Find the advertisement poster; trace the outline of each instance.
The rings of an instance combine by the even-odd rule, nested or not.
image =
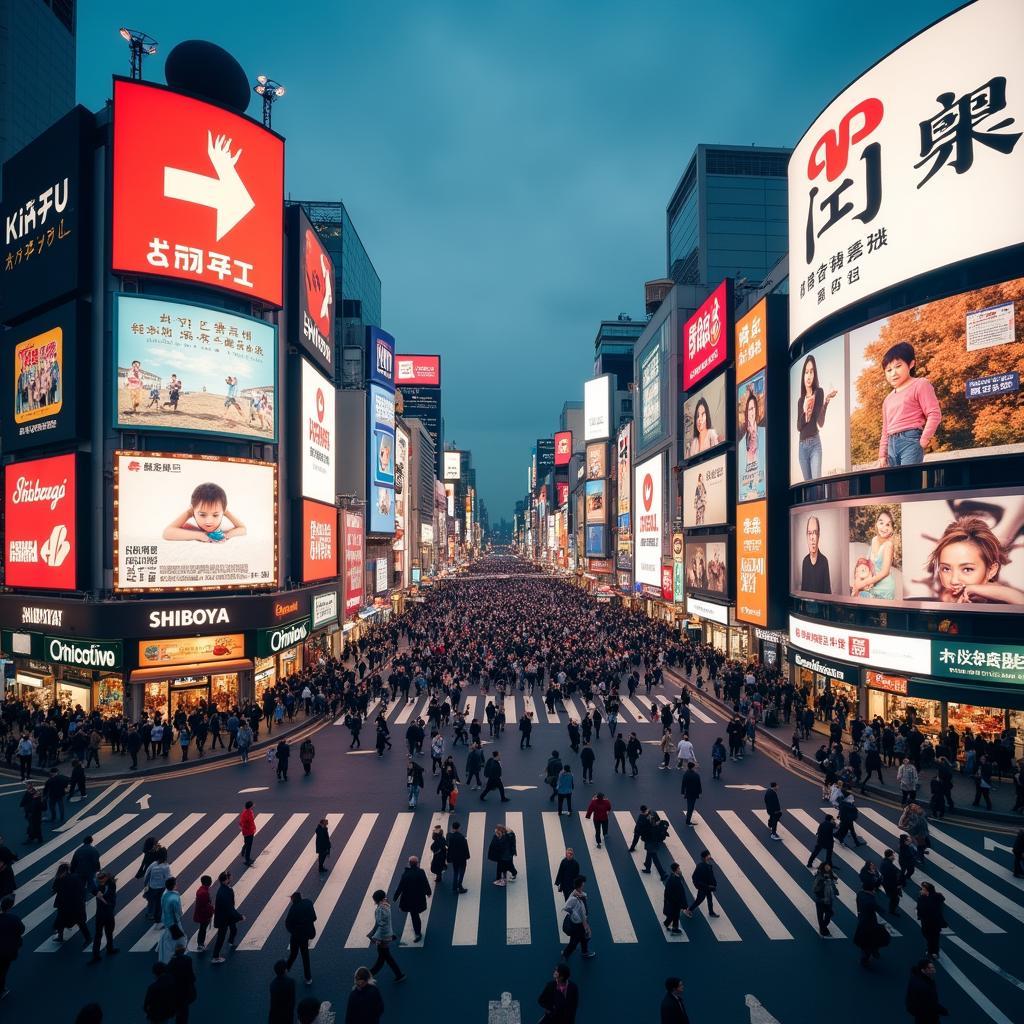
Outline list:
[[[737,386],[737,402],[736,406],[737,428],[736,462],[737,478],[737,501],[742,502],[761,499],[766,496],[766,474],[767,456],[766,433],[766,371],[762,370]]]
[[[115,305],[116,396],[115,427],[125,430],[163,430],[224,435],[271,443],[277,440],[276,411],[277,332],[273,324],[214,308],[160,298],[117,295]]]
[[[372,427],[371,463],[371,480],[374,485],[394,486],[395,480],[395,414],[394,395],[383,388],[372,384],[369,389]]]
[[[736,533],[737,556],[736,581],[736,618],[741,621],[766,627],[768,618],[768,602],[767,501],[761,500],[739,506],[737,510]]]
[[[5,557],[5,585],[12,588],[74,590],[77,584],[76,570],[78,553],[76,502],[76,456],[71,454],[7,464],[4,469]]]
[[[683,363],[682,390],[688,391],[709,374],[728,362],[731,336],[732,302],[731,279],[724,279],[714,290],[682,328],[682,341]]]
[[[287,208],[290,269],[290,300],[291,324],[289,338],[326,374],[333,379],[335,370],[334,345],[336,308],[335,289],[335,269],[330,255],[303,207],[297,205]]]
[[[726,375],[720,375],[703,387],[689,395],[683,405],[684,458],[689,459],[700,455],[728,442],[729,438],[726,386]]]
[[[276,308],[282,306],[284,140],[254,120],[198,99],[146,82],[115,79],[113,94],[113,141],[112,268],[115,273],[154,275],[228,291]]]
[[[729,575],[728,538],[724,535],[696,539],[688,538],[685,547],[685,566],[687,589],[691,592],[698,592],[724,598],[729,594]]]
[[[978,255],[1003,249],[1024,241],[1024,146],[1019,144],[1022,113],[1017,76],[1019,41],[1024,35],[1024,7],[1016,0],[988,0],[963,7],[910,39],[874,65],[829,103],[800,139],[788,164],[790,341],[837,312],[904,281]],[[948,230],[967,216],[978,229],[965,232]]]
[[[347,620],[358,612],[363,602],[364,557],[363,552],[363,517],[361,512],[343,511],[341,515],[343,534],[343,584],[344,616]]]
[[[606,530],[605,526],[597,524],[587,524],[585,538],[585,555],[588,557],[603,557],[607,554],[606,545]]]
[[[685,599],[685,539],[683,533],[675,532],[672,538],[672,579],[673,579],[671,600],[676,603],[682,603]]]
[[[337,492],[336,478],[335,390],[333,384],[305,360],[301,360],[301,415],[300,454],[302,495],[334,506]]]
[[[79,302],[69,302],[7,331],[1,348],[3,364],[1,369],[3,422],[2,434],[4,451],[13,451],[38,445],[74,439],[78,436],[76,410],[80,394],[76,385],[76,357],[79,340]]]
[[[735,326],[736,342],[736,379],[742,382],[757,372],[766,368],[767,360],[767,317],[768,303],[767,298],[763,298],[747,313],[737,321]]]
[[[611,425],[611,387],[612,377],[606,374],[584,382],[584,416],[585,420],[584,441],[606,440],[610,437]]]
[[[302,578],[304,582],[313,582],[337,576],[338,572],[337,527],[337,509],[332,505],[325,505],[315,501],[302,500]]]
[[[114,587],[116,591],[168,591],[274,587],[277,583],[277,483],[275,464],[226,457],[119,451],[114,453]]]
[[[607,519],[607,480],[588,480],[585,485],[586,505],[586,523],[605,523]]]
[[[620,429],[617,438],[617,508],[619,517],[629,516],[631,507],[631,440],[632,423],[628,423]]]
[[[727,456],[723,454],[683,471],[683,524],[687,528],[728,523],[728,503]]]
[[[648,344],[641,354],[639,363],[640,379],[639,393],[640,401],[640,435],[637,447],[643,447],[660,437],[663,431],[662,398],[663,393],[662,368],[665,352],[666,327],[663,323],[658,332]]]
[[[603,479],[608,476],[607,458],[608,454],[608,445],[603,442],[588,444],[586,450],[586,479],[591,480]]]
[[[404,572],[404,561],[402,555],[406,550],[407,516],[409,500],[408,474],[409,452],[409,435],[399,427],[396,432],[395,485],[394,493],[395,505],[395,531],[391,549],[396,552],[395,565],[400,572]]]
[[[846,472],[848,464],[849,422],[844,336],[839,336],[821,344],[790,368],[790,483],[795,484]]]
[[[660,588],[663,538],[663,501],[664,453],[660,453],[654,457],[636,466],[634,473],[634,492],[636,499],[634,513],[634,578],[637,583]]]
[[[556,482],[556,506],[560,508],[568,503],[569,487],[568,482]]]
[[[551,473],[555,466],[554,455],[554,438],[539,438],[536,443],[537,459],[537,478],[538,482],[542,481]]]
[[[568,465],[571,460],[573,444],[572,443],[572,431],[564,431],[554,434],[554,440],[555,447],[554,454],[554,466],[559,467]]]
[[[412,385],[428,387],[441,387],[440,355],[407,355],[395,354],[395,382],[398,387],[405,385]]]
[[[245,657],[245,634],[223,634],[176,639],[139,641],[138,656],[140,667],[162,667],[195,663],[206,663],[236,659]]]
[[[367,376],[369,381],[393,393],[395,385],[394,368],[395,340],[392,336],[378,327],[371,326],[367,329]]]
[[[877,632],[858,629],[850,629],[807,620],[789,615],[789,645],[829,658],[839,658],[872,668],[914,675],[928,675],[932,668],[932,641],[893,632]],[[936,647],[943,646],[936,640]]]
[[[461,453],[457,451],[445,451],[443,454],[443,479],[446,481],[455,481],[460,479],[461,475]]]

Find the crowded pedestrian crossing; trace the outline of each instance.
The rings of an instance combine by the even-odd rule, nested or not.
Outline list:
[[[662,871],[679,862],[690,901],[695,894],[690,879],[704,849],[710,851],[717,876],[716,918],[705,903],[677,936],[663,928],[663,885],[656,871],[645,875],[643,844],[630,854],[635,808],[613,809],[607,843],[596,849],[592,824],[582,811],[560,815],[554,810],[507,810],[474,805],[475,794],[467,791],[459,814],[471,853],[463,895],[453,895],[449,873],[435,892],[423,917],[421,941],[396,908],[395,922],[402,949],[437,944],[465,947],[496,941],[508,946],[561,942],[562,898],[552,881],[568,846],[573,848],[585,876],[596,943],[633,944],[651,941],[679,944],[798,940],[817,933],[810,872],[805,863],[825,807],[788,808],[779,827],[780,843],[768,842],[767,815],[760,808],[699,810],[692,829],[668,802],[654,808],[671,826],[659,856]],[[451,816],[422,807],[392,815],[376,812],[325,814],[333,848],[324,873],[319,875],[312,839],[317,820],[308,812],[258,812],[254,865],[244,869],[235,813],[124,812],[94,821],[87,817],[16,863],[16,905],[25,922],[25,951],[65,955],[78,949],[76,941],[55,941],[51,884],[58,868],[90,833],[105,869],[115,874],[119,895],[115,934],[122,949],[153,954],[162,929],[145,918],[146,902],[137,874],[143,840],[154,835],[165,848],[181,894],[183,915],[188,923],[201,876],[233,871],[235,902],[243,916],[235,951],[243,955],[286,940],[283,922],[291,893],[299,890],[315,902],[318,946],[364,949],[374,919],[370,894],[379,887],[391,893],[410,855],[428,867],[432,827],[448,828]],[[919,882],[931,880],[945,896],[950,936],[1000,935],[1024,916],[1019,896],[1024,887],[995,852],[979,852],[943,828],[933,830],[934,849],[899,900],[903,916],[890,919],[886,926],[893,939],[917,941],[913,899]],[[857,850],[835,845],[839,904],[832,929],[832,941],[851,937],[855,927],[857,876],[866,856],[877,860],[899,833],[889,813],[866,807],[857,828],[867,845]],[[489,838],[499,823],[517,835],[516,879],[503,888],[492,887],[496,866],[487,860]],[[195,925],[191,927],[190,950],[197,951]]]

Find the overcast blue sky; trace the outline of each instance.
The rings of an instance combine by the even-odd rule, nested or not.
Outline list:
[[[600,319],[643,314],[643,281],[665,275],[665,205],[697,142],[792,146],[823,106],[853,78],[904,39],[959,4],[934,0],[867,0],[854,4],[779,2],[608,2],[604,0],[351,3],[347,0],[178,2],[93,0],[79,6],[78,101],[97,110],[110,95],[110,74],[127,74],[128,50],[116,32],[125,19],[158,39],[161,52],[146,62],[145,77],[163,82],[163,55],[184,38],[207,38],[231,50],[251,77],[264,71],[289,90],[274,112],[274,127],[287,138],[286,189],[298,198],[343,199],[383,282],[383,326],[397,337],[399,349],[442,354],[446,438],[472,450],[479,488],[495,522],[525,491],[525,470],[535,438],[553,433],[563,401],[582,399],[583,380],[592,373],[593,341]]]

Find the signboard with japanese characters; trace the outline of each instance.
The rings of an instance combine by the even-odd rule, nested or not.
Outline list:
[[[728,362],[731,343],[733,296],[733,279],[727,278],[720,283],[682,328],[682,390],[687,391],[705,377]]]
[[[112,269],[119,274],[167,277],[243,295],[273,308],[282,306],[284,139],[247,117],[153,84],[115,78],[113,132]]]
[[[942,678],[1003,683],[1024,684],[1024,648],[1005,644],[989,644],[957,639],[932,640],[931,675]]]
[[[931,640],[889,632],[885,633],[858,629],[850,629],[812,621],[789,615],[789,646],[829,657],[836,657],[874,669],[886,669],[905,674],[928,674],[932,667]]]
[[[827,106],[798,143],[789,162],[790,332],[791,342],[833,314],[910,278],[1024,241],[1024,84],[1019,42],[1024,35],[1024,6],[1017,0],[979,0],[946,16],[877,63]]]
[[[334,331],[336,307],[335,292],[335,272],[333,262],[322,240],[302,207],[297,205],[289,208],[289,304],[290,312],[289,341],[303,350],[332,380],[334,376]]]
[[[0,322],[8,323],[88,287],[91,283],[93,179],[91,142],[96,120],[84,107],[77,106],[2,165],[3,218],[5,231],[0,280]]]

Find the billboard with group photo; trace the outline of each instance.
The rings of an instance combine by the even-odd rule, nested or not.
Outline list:
[[[853,603],[867,600],[876,606],[943,610],[955,605],[961,610],[1020,613],[1024,602],[1024,493],[976,491],[965,497],[961,492],[933,492],[882,502],[849,500],[823,507],[809,506],[791,510],[791,593],[800,597]]]
[[[705,537],[686,539],[683,559],[687,593],[703,594],[722,599],[729,595],[731,572],[729,561],[729,540],[727,535],[713,535]]]
[[[728,501],[727,456],[723,454],[683,470],[683,523],[686,528],[726,524],[728,520]]]
[[[1020,400],[1020,379],[1024,366],[1024,277],[937,300],[875,320],[819,345],[790,367],[790,482],[796,484],[843,473],[1024,451],[1024,405]]]

